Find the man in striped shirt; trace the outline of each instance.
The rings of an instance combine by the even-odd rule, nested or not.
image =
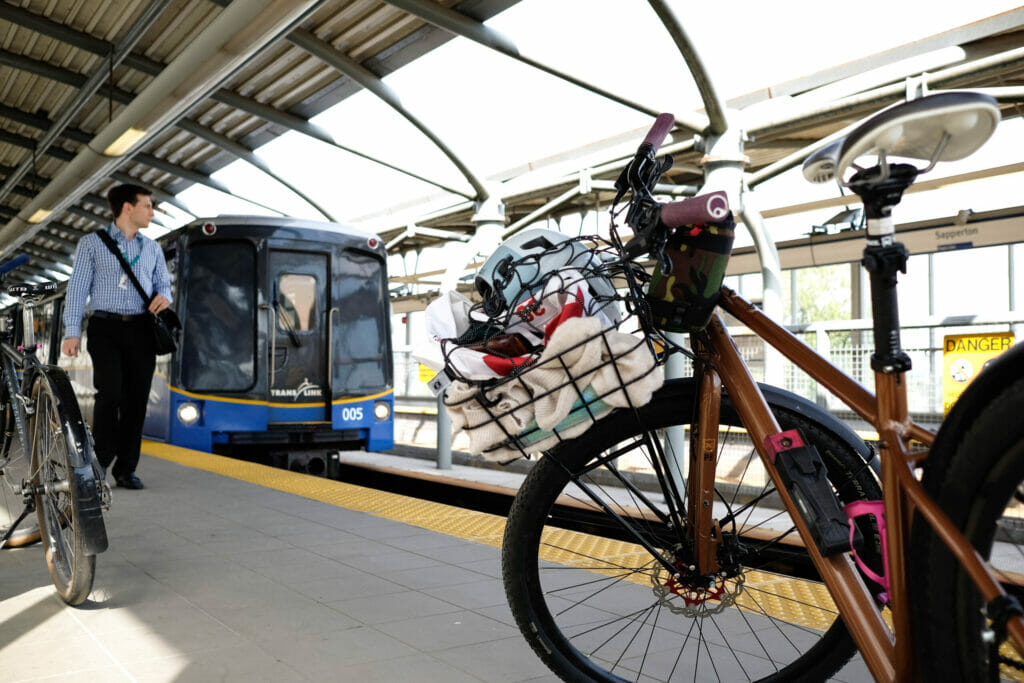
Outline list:
[[[90,313],[87,346],[93,365],[93,378],[96,394],[93,415],[93,432],[97,457],[105,472],[116,459],[112,472],[117,485],[129,489],[145,488],[135,472],[139,461],[142,431],[155,361],[155,354],[148,316],[169,307],[172,297],[169,277],[162,251],[156,242],[138,233],[140,229],[148,226],[154,214],[151,191],[138,185],[126,184],[111,188],[107,197],[115,219],[105,229],[112,238],[144,290],[152,293],[149,301],[144,300],[130,281],[119,260],[95,233],[83,237],[77,246],[72,274],[67,287],[63,321],[66,329],[61,352],[74,358],[80,350],[81,324],[87,301]]]

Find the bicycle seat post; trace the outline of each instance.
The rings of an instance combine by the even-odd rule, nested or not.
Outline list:
[[[56,291],[57,285],[54,281],[36,284],[20,284],[12,286],[7,289],[8,295],[20,299],[22,306],[23,343],[20,349],[26,353],[36,353],[36,347],[34,323],[34,309],[37,304]]]
[[[36,301],[34,297],[25,295],[22,299],[23,347],[23,351],[27,353],[34,353],[36,349],[36,344],[34,330],[34,309]]]
[[[908,253],[903,245],[894,241],[895,230],[890,210],[900,202],[903,193],[921,173],[929,171],[939,162],[964,159],[978,149],[991,135],[1001,117],[998,103],[989,95],[967,92],[947,92],[930,95],[898,104],[881,111],[860,124],[844,138],[834,141],[808,156],[804,163],[804,175],[810,182],[821,183],[836,179],[861,197],[865,208],[868,244],[862,263],[870,274],[874,320],[875,352],[872,357],[872,367],[877,373],[895,375],[911,369],[910,359],[901,349],[895,286],[897,272],[906,272]],[[922,170],[908,163],[890,164],[890,156],[929,162]],[[868,155],[876,157],[878,163],[868,168],[857,166],[856,159]],[[846,182],[846,170],[857,170]]]
[[[860,171],[851,178],[849,186],[861,199],[865,207],[867,242],[863,255],[862,264],[869,273],[873,314],[875,350],[871,358],[872,369],[879,373],[895,374],[911,370],[911,358],[902,350],[897,297],[897,272],[905,273],[909,254],[904,245],[894,240],[895,232],[891,211],[900,201],[903,193],[914,181],[918,174],[917,168],[909,164],[883,165]]]

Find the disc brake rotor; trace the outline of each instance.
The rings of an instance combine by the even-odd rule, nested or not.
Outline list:
[[[693,618],[701,618],[717,614],[734,605],[736,600],[743,591],[744,578],[742,574],[731,577],[720,575],[696,576],[684,568],[673,577],[659,563],[654,572],[652,578],[652,588],[660,604],[674,613]]]

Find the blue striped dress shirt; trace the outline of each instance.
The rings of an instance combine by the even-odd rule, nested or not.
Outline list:
[[[119,261],[98,236],[94,233],[85,236],[79,241],[74,258],[72,274],[68,282],[63,317],[66,337],[81,337],[80,325],[88,301],[89,311],[104,311],[128,315],[142,314],[145,310],[145,302],[130,281],[126,281],[126,287],[119,286],[125,271]],[[170,280],[162,250],[156,242],[139,233],[130,241],[112,222],[106,229],[123,253],[133,272],[145,291],[163,295],[168,301],[172,301]]]

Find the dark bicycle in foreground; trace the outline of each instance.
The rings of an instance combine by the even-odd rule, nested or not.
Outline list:
[[[110,492],[94,461],[91,435],[82,417],[69,379],[62,369],[41,363],[37,357],[34,307],[40,300],[57,289],[56,283],[20,284],[7,287],[8,294],[20,300],[21,317],[0,316],[0,456],[0,534],[0,546],[23,546],[41,539],[49,574],[61,599],[74,606],[86,600],[93,586],[96,555],[106,550],[108,543],[102,511],[110,504]],[[6,274],[29,259],[22,255],[0,266],[0,283]]]

